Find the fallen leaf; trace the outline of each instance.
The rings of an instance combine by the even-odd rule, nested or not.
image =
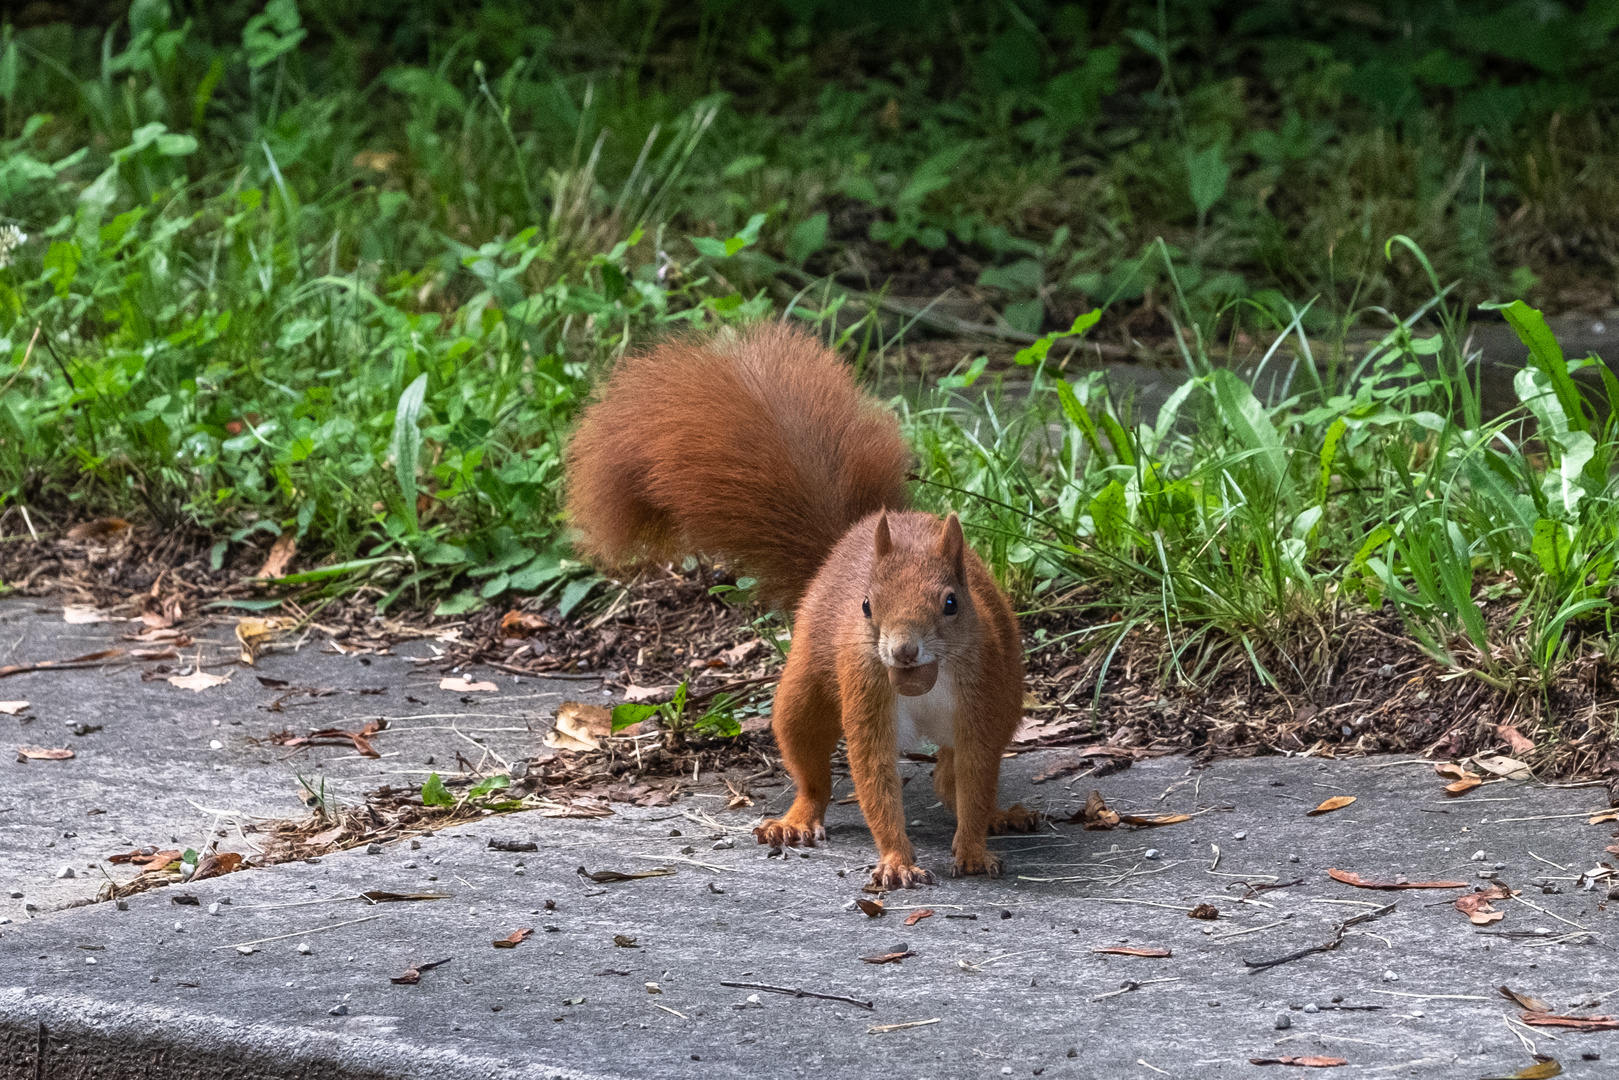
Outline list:
[[[13,716],[17,715],[30,707],[30,702],[26,701],[4,701],[0,703],[0,713]]]
[[[525,636],[552,629],[551,625],[538,615],[513,609],[507,612],[501,620],[500,627],[503,636],[508,638]]]
[[[868,918],[875,918],[884,915],[885,911],[884,904],[879,900],[873,900],[862,897],[855,900],[857,906]]]
[[[1498,992],[1504,997],[1513,1001],[1526,1010],[1537,1013],[1550,1013],[1551,1007],[1541,999],[1511,990],[1507,985],[1498,986]]]
[[[576,873],[596,883],[610,883],[623,882],[671,875],[675,874],[675,869],[667,867],[663,867],[634,873],[626,873],[615,871],[588,871],[582,866],[577,869]]]
[[[1069,820],[1081,824],[1085,830],[1107,830],[1116,827],[1120,821],[1120,816],[1108,807],[1099,791],[1093,789],[1088,796],[1082,809],[1072,816]]]
[[[314,731],[307,736],[297,737],[289,739],[278,738],[282,745],[293,747],[309,745],[341,745],[342,741],[349,741],[360,755],[375,758],[380,756],[369,741],[369,737],[384,730],[380,722],[374,720],[369,722],[359,731],[334,728],[327,728]]]
[[[0,678],[42,670],[63,669],[89,665],[103,660],[122,655],[124,650],[120,648],[112,648],[64,660],[44,661],[29,663],[0,666]]]
[[[1462,777],[1444,787],[1443,791],[1449,797],[1456,797],[1484,783],[1483,777],[1476,774],[1468,773]]]
[[[719,654],[719,658],[724,661],[727,666],[736,667],[744,662],[766,646],[763,638],[755,638],[725,650]]]
[[[75,754],[73,750],[68,748],[48,748],[33,746],[19,746],[17,750],[19,755],[18,760],[62,760],[74,758]]]
[[[632,684],[625,688],[625,702],[635,704],[654,702],[659,703],[669,700],[677,685],[671,684],[652,686],[644,686]]]
[[[1254,1065],[1285,1065],[1289,1066],[1323,1068],[1343,1066],[1348,1064],[1347,1059],[1322,1056],[1285,1056],[1276,1058],[1250,1058],[1250,1063]]]
[[[1588,819],[1588,824],[1599,824],[1619,821],[1619,808],[1615,808],[1599,812]]]
[[[1435,772],[1440,776],[1451,779],[1460,779],[1470,774],[1462,765],[1452,762],[1439,762],[1434,765]]]
[[[156,869],[160,869],[181,858],[182,852],[178,850],[156,850],[149,848],[134,851],[129,853],[110,856],[107,861],[113,864],[131,864]]]
[[[106,540],[116,537],[131,528],[129,521],[119,518],[103,518],[80,523],[70,528],[65,535],[68,540],[79,542],[86,542]]]
[[[1144,948],[1121,946],[1095,948],[1093,952],[1101,954],[1118,955],[1147,958],[1168,958],[1172,956],[1172,950],[1163,948]]]
[[[68,624],[75,625],[85,625],[111,621],[114,617],[109,613],[98,609],[91,605],[63,605],[63,621]]]
[[[224,875],[242,869],[243,855],[233,852],[206,853],[198,862],[196,869],[189,880],[194,882]]]
[[[1145,817],[1133,815],[1121,815],[1119,819],[1122,823],[1138,827],[1160,827],[1180,823],[1191,820],[1191,815],[1182,813],[1173,813],[1149,817]]]
[[[1214,905],[1207,903],[1202,903],[1192,908],[1188,916],[1195,919],[1212,921],[1219,918],[1219,911]]]
[[[1059,715],[1045,717],[1024,715],[1011,740],[1014,744],[1032,743],[1042,739],[1059,737],[1078,732],[1082,726],[1079,717],[1073,714],[1067,716]]]
[[[1478,891],[1456,899],[1453,904],[1455,909],[1465,914],[1474,925],[1488,925],[1504,918],[1504,912],[1493,909],[1491,902],[1508,898],[1512,893],[1504,886],[1497,885],[1486,890]]]
[[[1092,758],[1117,759],[1117,768],[1126,768],[1142,755],[1134,748],[1105,745],[1094,745],[1066,755],[1033,776],[1030,782],[1037,784],[1065,777],[1096,763],[1086,760]]]
[[[613,943],[615,947],[626,948],[638,948],[636,937],[616,933],[613,937]]]
[[[1619,1019],[1606,1016],[1576,1017],[1551,1015],[1539,1012],[1522,1012],[1519,1017],[1523,1022],[1533,1026],[1562,1027],[1582,1031],[1619,1030]]]
[[[252,666],[261,650],[273,641],[277,635],[295,625],[294,619],[272,616],[268,617],[244,617],[237,620],[235,634],[240,646],[240,658],[243,663]]]
[[[915,955],[913,951],[907,950],[861,957],[861,961],[871,964],[878,965],[898,962],[908,957]]]
[[[465,677],[445,677],[440,680],[439,689],[455,692],[498,692],[498,687],[494,682],[482,681],[474,682]]]
[[[1522,761],[1500,755],[1475,755],[1472,760],[1475,765],[1493,775],[1513,779],[1529,779],[1532,775],[1530,767]]]
[[[496,940],[492,942],[493,946],[500,949],[511,949],[516,947],[528,938],[534,932],[532,928],[523,928],[514,931],[506,938]]]
[[[170,676],[165,680],[177,688],[197,692],[227,683],[230,676],[219,676],[199,670],[188,675],[178,675]]]
[[[1619,845],[1609,845],[1603,850],[1609,854],[1619,856]]]
[[[576,750],[590,750],[601,749],[601,739],[611,735],[612,712],[604,707],[580,702],[564,702],[558,708],[554,726],[542,739],[544,745],[559,749]]]
[[[274,542],[266,560],[256,576],[260,579],[280,578],[286,574],[297,548],[295,535],[290,532],[283,532]]]
[[[1563,1070],[1559,1062],[1551,1058],[1545,1058],[1532,1065],[1527,1067],[1509,1077],[1484,1078],[1486,1080],[1544,1080],[1561,1075]]]
[[[1328,870],[1329,877],[1340,882],[1361,888],[1377,890],[1394,890],[1444,888],[1467,888],[1470,883],[1458,881],[1434,881],[1412,882],[1398,876],[1392,881],[1379,881],[1366,879],[1355,873],[1332,868]]]
[[[393,983],[403,985],[418,985],[422,973],[447,963],[453,958],[446,959],[427,963],[419,963],[411,965],[404,973],[389,980]]]
[[[408,894],[377,890],[371,890],[359,894],[370,903],[429,901],[450,898],[451,894],[441,893],[412,893]]]
[[[1520,755],[1529,753],[1534,750],[1535,744],[1515,727],[1509,725],[1501,724],[1496,727],[1497,736],[1507,743],[1509,750],[1514,754]]]
[[[1307,811],[1307,815],[1312,817],[1330,813],[1348,806],[1356,801],[1356,797],[1350,796],[1338,796],[1327,799],[1314,809]]]
[[[937,913],[932,909],[924,908],[911,912],[904,920],[903,925],[908,926],[913,926],[922,920],[933,916]]]

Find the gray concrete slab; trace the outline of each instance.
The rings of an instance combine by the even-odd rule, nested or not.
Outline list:
[[[1429,767],[1385,761],[1252,760],[1197,768],[1179,757],[1150,760],[1108,777],[1034,784],[1048,751],[1007,760],[1004,794],[1064,815],[1094,786],[1122,812],[1195,812],[1191,821],[1154,830],[1087,831],[1061,823],[1043,835],[999,838],[1009,873],[999,880],[946,878],[951,822],[934,802],[923,764],[902,764],[921,862],[942,875],[940,886],[890,895],[879,919],[850,909],[876,853],[853,805],[832,808],[829,847],[775,856],[751,843],[750,827],[791,797],[785,784],[754,789],[759,806],[727,813],[717,795],[593,820],[500,816],[370,854],[360,850],[191,884],[203,907],[179,907],[163,889],[112,904],[27,913],[14,900],[0,929],[0,1077],[350,1077],[1046,1077],[1265,1076],[1294,1070],[1249,1064],[1251,1058],[1330,1054],[1351,1063],[1330,1075],[1506,1077],[1548,1052],[1575,1078],[1612,1076],[1619,1035],[1521,1027],[1498,985],[1540,996],[1561,1012],[1612,1014],[1619,991],[1615,915],[1605,884],[1581,888],[1616,826],[1586,824],[1603,790],[1501,782],[1448,801]],[[95,676],[118,688],[126,756],[142,743],[182,762],[209,799],[231,794],[270,810],[289,766],[255,757],[244,739],[283,722],[244,699],[183,695],[130,673]],[[56,785],[99,804],[152,785],[99,764],[89,748],[73,761],[8,767],[7,795],[37,823],[5,834],[6,872],[36,886],[25,870],[40,849],[15,852],[12,840],[58,820],[35,809]],[[1494,926],[1475,927],[1449,905],[1459,890],[1371,892],[1328,879],[1329,866],[1371,877],[1481,881],[1491,873],[1523,891]],[[203,816],[169,791],[180,771],[158,775],[148,826],[197,828]],[[1340,946],[1254,975],[1244,965],[1330,941],[1345,918],[1389,902],[1394,912],[1346,931]],[[65,708],[63,673],[28,688],[43,725]],[[358,662],[308,651],[294,662],[337,686]],[[364,889],[447,891],[445,900],[372,905],[354,897]],[[609,885],[580,878],[578,867],[631,872],[669,866],[674,874]],[[341,781],[347,794],[375,782],[364,770],[413,768],[414,745]],[[762,983],[869,1001],[873,1007],[724,986],[724,982]],[[241,748],[207,751],[213,719],[242,718]],[[1096,953],[1117,944],[1172,949],[1171,958],[1145,959]],[[1311,819],[1304,811],[1334,794],[1357,796],[1351,807]],[[390,982],[413,964],[448,959],[409,987]],[[534,841],[532,854],[491,851],[490,838]],[[904,943],[915,954],[896,964],[863,963]],[[535,934],[513,950],[490,943],[529,926]],[[110,724],[75,745],[113,747]],[[1220,910],[1214,923],[1187,917],[1202,902]],[[902,919],[918,905],[936,913],[907,928]],[[81,834],[74,858],[101,850]],[[1302,883],[1250,895],[1250,884]],[[142,825],[126,815],[112,833]]]

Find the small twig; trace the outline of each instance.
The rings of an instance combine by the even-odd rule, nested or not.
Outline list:
[[[1383,907],[1354,916],[1338,924],[1334,935],[1329,941],[1270,960],[1255,962],[1244,959],[1243,962],[1252,974],[1304,958],[1317,953],[1326,953],[1337,949],[1342,942],[1345,932],[1350,926],[1380,918],[1394,911],[1398,904],[1391,903]]]
[[[657,1003],[653,1003],[655,1007],[672,1014],[684,1020],[689,1020],[690,1018],[684,1014],[670,1007]]]
[[[720,981],[722,986],[783,994],[799,998],[813,998],[847,1003],[869,1010],[874,1010],[874,1002],[862,1000],[846,996],[814,992],[795,987],[785,987],[759,983],[752,983]]]
[[[362,918],[257,940],[218,946],[213,947],[213,951],[251,946],[312,934],[382,918],[382,915],[371,915]]]
[[[940,1022],[939,1018],[883,1025],[873,1025],[867,1029],[867,1034],[877,1034],[932,1025]]]
[[[1236,937],[1266,930],[1283,925],[1286,919],[1260,926],[1231,932],[1211,938],[1211,942],[1218,943],[1232,939]]]
[[[1527,852],[1534,858],[1541,862],[1569,873],[1570,868],[1541,857],[1531,850]]]
[[[1119,990],[1093,996],[1090,1000],[1094,1002],[1132,992],[1146,985],[1176,981],[1182,981],[1180,977],[1168,977],[1159,979],[1145,980],[1139,982],[1131,981],[1124,983]]]
[[[1550,917],[1582,931],[1590,932],[1588,928],[1553,913],[1538,905],[1514,895],[1510,898],[1519,903],[1524,904]]]

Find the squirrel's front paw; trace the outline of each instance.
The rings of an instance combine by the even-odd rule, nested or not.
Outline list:
[[[809,827],[799,826],[781,819],[767,819],[753,830],[758,843],[767,844],[773,848],[806,846],[815,847],[818,840],[824,841],[826,837],[824,825],[818,822]]]
[[[925,884],[934,884],[935,879],[932,873],[906,860],[891,856],[882,856],[871,874],[871,884],[882,889],[904,889],[915,888]]]
[[[1041,815],[1017,803],[1005,809],[997,811],[989,827],[990,834],[995,835],[1011,832],[1033,832],[1039,829],[1041,821]]]
[[[1000,878],[1003,868],[1002,860],[998,856],[979,845],[976,850],[958,851],[955,857],[952,869],[952,877],[958,877],[983,874],[993,878]]]

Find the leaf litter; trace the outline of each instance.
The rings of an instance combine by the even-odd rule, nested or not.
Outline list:
[[[1468,888],[1470,883],[1463,881],[1424,881],[1412,882],[1399,875],[1390,881],[1382,881],[1367,879],[1355,873],[1332,868],[1327,871],[1330,878],[1360,888],[1378,890],[1435,889]]]

